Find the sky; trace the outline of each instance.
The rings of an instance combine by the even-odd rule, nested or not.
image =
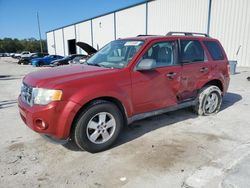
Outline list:
[[[38,27],[36,14],[39,13],[40,22],[42,38],[44,39],[46,38],[45,33],[50,30],[79,21],[100,15],[104,13],[108,12],[131,5],[144,1],[142,0],[0,0],[0,38],[4,38],[6,37],[22,39],[27,38],[34,38],[38,39],[39,37]]]

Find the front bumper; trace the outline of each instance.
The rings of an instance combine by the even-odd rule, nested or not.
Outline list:
[[[71,126],[74,118],[80,107],[77,103],[70,101],[51,102],[50,104],[46,105],[33,105],[32,107],[22,101],[21,97],[19,96],[18,100],[18,104],[20,115],[25,124],[30,128],[36,132],[46,135],[47,135],[57,140],[66,139],[69,137]],[[41,122],[43,122],[45,126],[41,128]]]

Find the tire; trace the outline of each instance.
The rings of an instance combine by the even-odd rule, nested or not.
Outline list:
[[[99,152],[108,149],[114,143],[118,136],[123,126],[123,117],[118,107],[114,104],[108,101],[102,100],[97,100],[92,103],[85,109],[84,109],[75,122],[74,127],[72,131],[72,138],[80,149],[93,153]]]
[[[203,115],[205,116],[214,114],[218,113],[218,112],[220,109],[222,101],[222,93],[220,89],[216,86],[212,85],[208,86],[204,86],[206,87],[202,88],[197,97],[197,102],[195,106],[194,107],[194,111],[199,115]]]
[[[43,62],[38,62],[37,67],[39,67],[43,66]]]

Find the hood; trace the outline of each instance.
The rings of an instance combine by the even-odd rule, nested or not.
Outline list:
[[[66,65],[68,66],[63,66],[52,68],[50,68],[31,73],[25,76],[23,82],[31,86],[36,87],[53,88],[61,84],[74,80],[91,77],[95,77],[101,75],[109,73],[116,71],[116,69],[112,69],[101,67],[92,66],[86,65]]]
[[[82,49],[89,55],[91,55],[97,52],[97,50],[88,44],[83,42],[77,42],[76,45],[80,47]]]

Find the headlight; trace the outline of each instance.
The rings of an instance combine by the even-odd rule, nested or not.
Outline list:
[[[35,104],[45,105],[53,101],[60,101],[62,97],[62,91],[60,90],[45,89],[41,88],[33,88],[32,95],[34,103]]]

